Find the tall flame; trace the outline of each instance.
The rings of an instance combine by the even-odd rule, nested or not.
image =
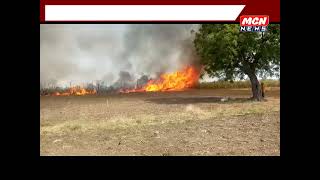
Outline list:
[[[146,85],[141,88],[131,89],[121,89],[120,92],[123,93],[137,92],[141,92],[170,91],[176,91],[183,90],[189,88],[195,87],[198,83],[200,72],[198,69],[192,66],[188,66],[186,67],[180,71],[175,72],[171,73],[165,73],[161,75],[159,79],[155,80],[149,80]],[[51,95],[55,96],[69,96],[74,95],[79,96],[97,94],[96,90],[87,90],[78,86],[76,87],[72,87],[61,93],[60,92],[56,92]]]
[[[133,92],[139,92],[148,91],[152,92],[157,91],[177,91],[185,89],[194,87],[198,82],[200,73],[199,72],[196,68],[191,66],[187,66],[187,67],[180,71],[169,73],[162,74],[158,80],[149,80],[147,84],[143,87],[139,89],[127,90],[122,90],[119,92],[126,92],[124,93]]]

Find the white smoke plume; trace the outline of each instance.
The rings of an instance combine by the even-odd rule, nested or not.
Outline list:
[[[198,61],[193,49],[192,35],[191,30],[196,30],[199,25],[183,24],[131,24],[127,25],[123,24],[41,24],[40,31],[40,83],[44,85],[53,84],[61,86],[67,86],[71,83],[72,84],[90,83],[97,80],[101,80],[110,85],[116,82],[121,78],[125,78],[130,81],[138,79],[143,75],[155,77],[161,73],[174,71],[178,70],[184,66]]]

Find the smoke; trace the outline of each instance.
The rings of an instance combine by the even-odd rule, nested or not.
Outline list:
[[[126,87],[133,87],[134,85],[134,79],[130,74],[129,72],[125,71],[120,71],[119,75],[119,79],[113,84],[113,87],[117,88]]]
[[[129,83],[140,78],[141,76],[146,74],[151,77],[156,78],[160,73],[176,71],[189,64],[195,64],[198,60],[193,48],[193,36],[190,30],[196,30],[199,25],[183,24],[159,24],[155,25],[147,24],[117,25],[107,24],[98,24],[94,25],[86,24],[61,24],[57,25],[53,24],[42,24],[40,32],[40,83],[54,82],[58,85],[67,85],[71,82],[74,84],[101,80],[110,85],[120,81]]]

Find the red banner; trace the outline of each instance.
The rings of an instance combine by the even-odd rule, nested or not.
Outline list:
[[[128,11],[134,13],[141,11],[150,12],[143,6],[136,6],[139,5],[173,5],[164,7],[163,8],[169,10],[168,12],[159,8],[152,6],[157,14],[153,18],[159,18],[163,17],[163,19],[140,19],[128,19],[128,20],[139,21],[182,21],[214,21],[239,22],[239,17],[242,15],[268,15],[270,23],[276,23],[280,22],[280,0],[196,0],[161,0],[157,1],[143,0],[107,0],[41,0],[40,3],[40,22],[51,21],[117,21],[122,19],[117,19],[118,14],[110,14],[116,19],[112,20],[109,17],[105,19],[102,17],[98,19],[93,19],[98,16],[92,16],[92,18],[85,19],[81,19],[82,16],[75,16],[78,14],[73,14],[74,12],[81,11],[90,17],[92,11],[95,12],[90,5],[132,5]],[[170,8],[178,13],[184,13],[191,8],[191,11],[185,15],[182,19],[178,16],[172,19],[163,16],[158,12],[170,13]],[[225,6],[212,6],[213,10],[198,6],[184,7],[186,6],[175,6],[178,5],[227,5]],[[61,18],[63,11],[68,11],[68,18],[65,19]],[[212,19],[209,17],[204,18],[199,14],[204,13],[211,15],[210,12],[212,12]],[[199,18],[191,18],[187,19],[190,14],[195,16],[199,15]],[[107,17],[108,13],[113,13],[104,11],[101,9],[102,14]],[[120,8],[123,6],[114,6],[120,10],[129,8],[128,7]],[[236,15],[231,13],[233,9],[237,12],[239,9],[239,14]],[[72,7],[69,5],[88,5],[86,6],[76,7]],[[49,5],[65,5],[63,6],[51,6]],[[244,8],[237,9],[237,6],[242,8],[242,4]],[[105,9],[110,11],[109,6]],[[152,12],[146,16],[153,15]],[[226,16],[224,19],[224,11]],[[230,12],[230,16],[226,15]],[[192,11],[193,7],[195,11]],[[119,17],[120,18],[126,18],[124,17]],[[50,13],[47,11],[50,10]]]

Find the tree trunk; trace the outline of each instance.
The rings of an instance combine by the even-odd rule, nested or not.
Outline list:
[[[251,84],[252,90],[253,99],[258,100],[256,101],[261,101],[263,99],[262,94],[260,82],[258,80],[257,76],[253,73],[252,72],[249,76]]]

